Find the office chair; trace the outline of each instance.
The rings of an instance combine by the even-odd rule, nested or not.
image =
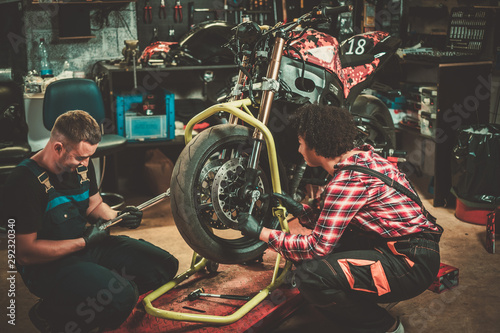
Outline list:
[[[51,130],[58,116],[70,110],[83,110],[87,112],[103,127],[103,123],[105,120],[105,109],[101,93],[95,82],[88,79],[70,78],[56,81],[47,86],[44,98],[43,107],[43,122],[46,129]],[[116,152],[125,145],[126,139],[122,136],[115,134],[103,134],[101,140],[93,157],[98,157],[102,159],[102,170],[100,179],[99,190],[100,192],[106,164],[106,155]],[[116,193],[101,193],[102,198],[113,208],[119,208],[124,202],[124,197]]]

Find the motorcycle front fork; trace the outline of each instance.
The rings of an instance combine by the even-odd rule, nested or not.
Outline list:
[[[268,67],[265,81],[270,82],[278,82],[280,66],[285,43],[285,39],[277,36],[274,44],[271,58]],[[267,126],[270,117],[273,101],[276,91],[272,89],[263,90],[257,119]],[[253,145],[251,154],[247,166],[248,169],[256,170],[259,164],[260,156],[263,147],[264,137],[263,133],[256,127],[253,134]],[[238,84],[245,82],[245,75],[240,71],[238,80]],[[236,124],[238,120],[232,114],[229,119],[229,123]],[[244,65],[248,63],[248,59],[246,56],[243,60]],[[277,85],[270,84],[271,87]]]

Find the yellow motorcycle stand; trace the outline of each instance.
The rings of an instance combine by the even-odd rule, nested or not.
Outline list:
[[[200,261],[198,255],[194,252],[189,270],[178,275],[172,280],[156,290],[147,295],[143,300],[143,304],[147,313],[156,317],[173,320],[217,324],[224,325],[236,322],[258,305],[274,290],[281,285],[292,264],[292,263],[286,260],[283,271],[279,274],[279,267],[281,259],[280,255],[277,256],[271,282],[268,286],[263,289],[232,314],[225,316],[185,313],[164,310],[153,306],[152,302],[174,288],[194,274],[207,266],[208,260],[203,257]],[[269,159],[273,191],[281,193],[281,186],[279,177],[278,164],[275,145],[273,137],[268,128],[251,114],[247,107],[252,104],[249,99],[244,99],[236,101],[215,105],[205,110],[191,119],[186,127],[185,134],[185,139],[186,145],[192,138],[192,132],[194,125],[219,112],[227,112],[258,129],[263,133],[267,148]],[[282,230],[288,231],[288,224],[285,218],[285,211],[284,207],[280,206],[273,209],[273,215],[279,219]]]

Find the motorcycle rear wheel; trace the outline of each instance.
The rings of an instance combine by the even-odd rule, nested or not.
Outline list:
[[[395,148],[396,144],[395,127],[390,113],[386,105],[376,97],[369,95],[359,95],[356,99],[350,111],[353,114],[361,116],[366,116],[376,121],[367,126],[367,131],[368,135],[364,138],[363,143],[369,144],[377,148],[383,148],[387,150],[391,148]]]
[[[171,206],[175,223],[184,240],[196,253],[214,262],[226,264],[233,264],[247,262],[259,257],[267,247],[265,243],[242,235],[239,231],[231,229],[227,226],[236,223],[237,212],[249,210],[249,202],[244,202],[234,196],[243,178],[247,160],[252,148],[252,129],[243,126],[226,124],[212,127],[198,134],[182,151],[174,167],[171,182]],[[270,199],[260,199],[251,213],[267,227],[276,228],[280,222],[271,215]],[[260,174],[258,186],[262,194],[270,194],[272,189],[268,165],[267,152],[263,149],[259,164]]]

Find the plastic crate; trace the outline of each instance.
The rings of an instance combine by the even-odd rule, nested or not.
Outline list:
[[[116,95],[116,112],[117,134],[124,136],[129,141],[142,141],[165,140],[172,140],[175,136],[175,118],[174,95],[165,90],[165,115],[155,115],[149,116],[137,115],[137,113],[129,111],[133,104],[142,104],[143,100],[143,95]]]
[[[500,228],[500,207],[497,208],[497,209],[489,214],[488,213],[488,218],[486,230],[486,248],[489,253],[495,253],[495,249],[496,235],[499,234]]]
[[[429,287],[428,290],[432,291],[436,293],[441,293],[447,290],[457,287],[459,283],[459,269],[449,265],[440,262],[440,268],[437,276],[433,282]]]

